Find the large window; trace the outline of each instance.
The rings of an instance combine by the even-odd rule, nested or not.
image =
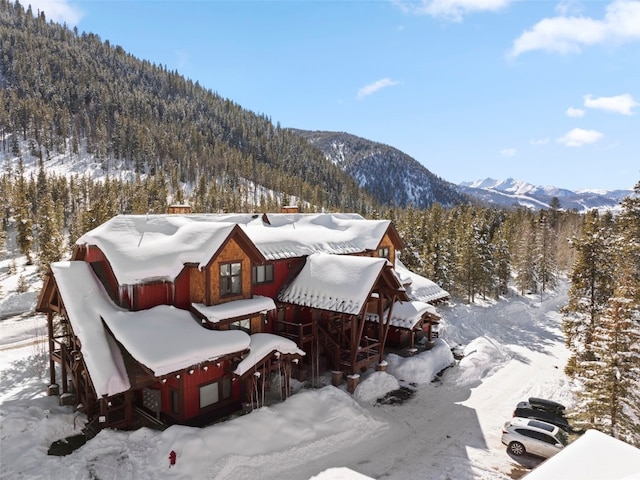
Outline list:
[[[240,262],[235,263],[228,263],[220,265],[220,296],[227,296],[238,295],[242,293],[242,267]]]
[[[199,391],[200,397],[200,409],[202,409],[215,404],[223,400],[225,400],[231,397],[231,380],[228,376],[220,380],[200,387]]]
[[[383,247],[378,249],[378,257],[383,258],[387,258],[388,260],[390,255],[390,251],[389,247]]]
[[[264,265],[253,266],[253,283],[256,284],[268,283],[273,281],[274,277],[274,271],[273,264],[268,264]]]

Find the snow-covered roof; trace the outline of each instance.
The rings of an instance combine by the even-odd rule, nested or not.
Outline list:
[[[391,312],[390,326],[407,329],[413,329],[422,318],[425,313],[429,313],[434,316],[439,316],[434,306],[420,301],[398,301],[393,304]],[[367,319],[376,322],[380,319],[377,314],[367,315]],[[384,319],[387,320],[389,313],[389,308],[384,313]]]
[[[575,480],[640,480],[640,450],[628,444],[596,430],[588,430],[586,433],[555,455],[544,462],[530,473],[524,476],[525,480],[543,480],[552,479]]]
[[[182,270],[185,263],[192,263],[202,267],[208,263],[230,234],[236,224],[228,222],[194,222],[188,216],[174,215],[118,215],[80,237],[75,244],[97,245],[106,256],[120,285],[129,285],[154,280],[164,280],[173,281]]]
[[[387,259],[368,257],[332,255],[323,253],[316,253],[307,257],[305,265],[290,285],[283,290],[278,296],[278,301],[315,308],[350,314],[357,314],[361,312],[376,281],[387,263]]]
[[[357,214],[270,214],[267,218],[270,224],[253,222],[247,223],[244,227],[247,234],[266,258],[270,260],[311,255],[317,252],[339,254],[351,254],[374,250],[378,247],[389,227],[391,222],[387,220],[367,220]]]
[[[267,260],[306,256],[318,252],[341,254],[351,254],[374,250],[378,247],[389,227],[390,220],[366,220],[357,214],[270,214],[264,222],[262,216],[253,214],[224,214],[166,215],[119,215],[80,237],[76,244],[96,245],[105,254],[120,285],[140,283],[151,280],[174,280],[186,262],[204,266],[227,238],[235,225],[239,225]]]
[[[74,332],[80,340],[84,359],[98,396],[123,393],[131,387],[121,353],[114,338],[128,351],[135,360],[148,368],[158,377],[184,369],[196,364],[246,350],[250,344],[250,335],[240,330],[217,331],[203,328],[188,311],[165,305],[158,306],[151,309],[133,312],[120,308],[111,301],[88,263],[79,262],[60,262],[52,264],[52,270]],[[104,327],[103,321],[112,333],[113,338]]]
[[[405,287],[410,298],[414,300],[430,303],[449,298],[450,294],[439,286],[434,282],[424,277],[410,271],[400,260],[396,258],[395,267],[395,271],[401,282]]]
[[[304,357],[305,352],[299,349],[295,342],[281,336],[267,333],[257,333],[250,336],[251,340],[249,355],[244,358],[235,369],[234,373],[241,376],[261,361],[271,353],[275,351],[284,354],[297,354]]]
[[[206,318],[209,322],[216,323],[223,320],[241,317],[248,317],[260,313],[265,313],[276,308],[275,302],[270,298],[262,296],[254,296],[250,299],[244,299],[228,302],[221,304],[208,306],[201,303],[193,303],[192,306],[195,310]]]
[[[58,262],[52,264],[51,268],[74,333],[79,339],[83,347],[82,352],[86,366],[98,396],[113,395],[126,391],[131,387],[121,353],[116,343],[107,333],[100,318],[115,311],[124,311],[117,308],[108,297],[102,285],[96,277],[88,264],[84,262]]]
[[[105,322],[114,336],[131,355],[134,359],[148,368],[158,377],[182,370],[194,365],[246,350],[250,344],[250,336],[242,330],[210,330],[201,326],[188,311],[165,305],[161,305],[150,309],[134,312],[114,312],[104,317]]]

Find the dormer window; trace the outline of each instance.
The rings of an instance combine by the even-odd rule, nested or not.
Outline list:
[[[389,259],[390,257],[390,251],[389,247],[383,247],[378,249],[378,257],[380,258],[384,258]]]
[[[242,268],[240,262],[236,262],[232,263],[220,264],[220,293],[221,297],[239,295],[242,293]]]

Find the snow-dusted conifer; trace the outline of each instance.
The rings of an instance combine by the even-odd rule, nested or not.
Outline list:
[[[564,310],[563,328],[567,345],[573,354],[567,366],[567,373],[571,374],[575,373],[575,369],[580,367],[580,362],[595,360],[591,347],[594,336],[594,329],[599,326],[600,318],[613,292],[615,267],[612,256],[611,241],[611,227],[606,221],[602,223],[597,211],[592,211],[587,216],[582,237],[572,239],[573,246],[576,251],[576,258],[570,276],[571,285],[568,295],[568,303]]]
[[[532,225],[531,221],[525,218],[522,222],[516,242],[515,268],[514,269],[516,286],[522,295],[531,292],[535,292],[537,288],[536,263],[535,247],[536,241],[536,232]]]
[[[638,283],[630,269],[626,269],[623,276],[594,330],[594,336],[591,348],[594,359],[582,363],[577,371],[578,380],[584,386],[578,392],[578,403],[575,409],[588,427],[598,429],[629,443],[640,445],[640,391],[638,387],[640,383],[640,306],[637,301],[638,291]]]
[[[554,289],[557,283],[557,265],[555,256],[556,246],[556,235],[552,225],[552,222],[547,211],[542,210],[539,214],[537,227],[537,241],[535,251],[536,259],[535,261],[536,275],[541,292]]]
[[[62,227],[59,223],[57,213],[49,195],[45,195],[42,199],[38,213],[39,219],[38,223],[39,227],[38,243],[39,247],[38,264],[41,274],[45,274],[48,270],[50,263],[58,261],[62,258],[64,242],[62,232]]]

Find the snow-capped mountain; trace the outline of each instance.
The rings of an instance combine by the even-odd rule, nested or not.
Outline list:
[[[411,205],[417,208],[427,208],[436,202],[446,206],[469,202],[467,198],[459,192],[457,186],[437,176],[412,157],[393,147],[342,132],[310,131],[290,129],[296,134],[304,138],[312,145],[317,148],[331,161],[355,180],[382,204],[404,207]]]
[[[632,190],[597,191],[589,190],[574,191],[552,186],[537,186],[521,181],[510,178],[503,180],[497,180],[490,178],[469,182],[462,182],[459,186],[460,190],[482,202],[502,206],[523,206],[533,209],[549,208],[550,203],[554,197],[559,201],[560,207],[565,210],[574,210],[582,212],[594,209],[605,210],[615,210],[623,198],[632,194]]]

